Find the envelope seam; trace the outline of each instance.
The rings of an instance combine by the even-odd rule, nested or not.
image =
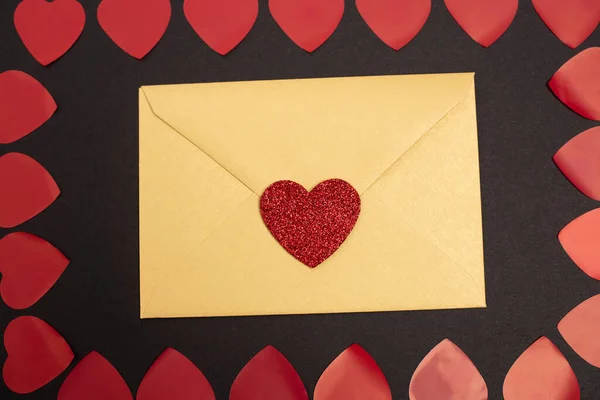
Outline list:
[[[153,115],[159,120],[191,144],[197,149],[214,162],[218,165],[240,183],[253,193],[259,196],[261,195],[257,193],[237,177],[227,168],[212,157],[199,147],[185,135],[178,130],[157,114],[154,109],[143,87],[139,88],[143,94],[150,109]]]

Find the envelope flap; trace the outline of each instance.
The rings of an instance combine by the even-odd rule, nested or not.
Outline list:
[[[149,86],[142,88],[155,114],[256,193],[260,195],[269,184],[282,179],[294,180],[309,189],[325,179],[340,178],[348,181],[361,193],[377,180],[389,167],[438,121],[465,97],[473,84],[473,73],[339,78]]]

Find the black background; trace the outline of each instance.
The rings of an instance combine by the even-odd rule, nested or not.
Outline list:
[[[88,20],[81,38],[66,55],[47,68],[39,65],[24,48],[13,26],[12,16],[18,0],[3,0],[0,4],[0,70],[17,69],[30,73],[46,86],[60,106],[58,112],[36,132],[13,144],[0,146],[0,154],[16,150],[31,155],[49,170],[63,191],[59,199],[43,213],[18,228],[41,236],[63,251],[73,261],[53,289],[32,308],[17,312],[0,303],[0,330],[19,315],[37,315],[55,327],[73,347],[77,361],[94,349],[114,363],[134,392],[152,361],[169,345],[188,356],[202,370],[212,384],[218,399],[227,399],[231,382],[249,359],[269,343],[278,348],[294,365],[310,393],[324,368],[351,343],[360,343],[376,360],[389,380],[395,399],[406,399],[411,374],[428,351],[446,337],[458,344],[475,363],[488,384],[490,399],[502,399],[502,381],[513,362],[538,336],[548,335],[572,364],[582,388],[583,400],[600,398],[600,371],[580,359],[561,338],[555,326],[571,308],[600,291],[600,284],[581,272],[563,251],[555,235],[570,220],[599,205],[575,190],[552,163],[552,154],[576,134],[595,125],[562,106],[546,86],[547,81],[561,65],[585,47],[600,44],[600,28],[577,51],[565,46],[546,28],[528,0],[522,0],[515,21],[501,39],[486,50],[469,38],[457,25],[440,0],[434,0],[430,17],[420,35],[397,53],[378,40],[359,16],[353,1],[347,0],[344,18],[333,36],[312,55],[293,45],[270,16],[266,1],[261,0],[259,20],[240,46],[224,58],[209,49],[193,31],[182,13],[182,0],[174,0],[171,23],[157,47],[141,62],[125,54],[101,31],[96,18],[97,0],[84,1]],[[443,72],[476,71],[488,309],[331,315],[139,320],[138,233],[138,154],[137,89],[140,85],[216,81]],[[62,382],[72,367],[49,385],[28,396],[14,395],[0,382],[0,398],[54,399]],[[0,349],[0,362],[6,360],[5,348]]]

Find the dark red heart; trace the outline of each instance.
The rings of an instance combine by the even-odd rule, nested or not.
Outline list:
[[[451,14],[461,27],[471,38],[484,47],[488,47],[496,41],[509,27],[514,19],[518,9],[518,0],[444,0],[447,8]]]
[[[332,179],[320,183],[310,192],[298,184],[292,181],[278,181],[269,186],[262,195],[260,201],[260,209],[262,217],[268,229],[275,238],[286,250],[300,261],[312,268],[317,266],[328,258],[336,251],[349,235],[356,223],[360,212],[361,203],[359,193],[348,183],[339,179]]]
[[[14,16],[15,27],[25,46],[35,59],[41,64],[45,66],[58,59],[70,49],[82,33],[85,23],[85,12],[81,4],[75,0],[56,0],[52,1],[42,0],[24,0],[17,6]]]
[[[250,31],[255,22],[258,15],[259,6],[257,0],[185,0],[184,5],[184,13],[187,19],[195,31],[213,50],[222,55],[226,54],[236,47],[246,36]]]
[[[22,316],[12,321],[7,327],[4,333],[4,345],[8,353],[8,357],[4,365],[3,372],[4,383],[13,391],[21,394],[30,393],[42,387],[50,382],[63,372],[70,364],[74,356],[69,346],[59,333],[46,323],[38,318],[30,316]]]
[[[576,47],[583,43],[592,33],[596,28],[600,22],[600,2],[597,0],[533,0],[533,5],[540,17],[553,33],[564,43],[572,48]]]
[[[93,351],[86,356],[71,372],[64,381],[59,391],[57,400],[132,400],[132,396],[127,385],[119,373],[110,362],[97,352]]]
[[[170,0],[102,0],[97,11],[99,24],[111,39],[125,52],[138,59],[142,59],[161,39],[169,23],[171,16],[171,9]]]
[[[53,115],[57,108],[55,101],[43,85],[30,75],[20,71],[10,70],[0,74],[0,144],[9,144],[29,134],[42,125]]]
[[[64,255],[48,242],[34,235],[23,232],[15,232],[7,235],[0,240],[0,272],[2,276],[0,283],[0,292],[5,303],[15,309],[24,309],[33,305],[45,294],[49,291],[70,262]]]
[[[269,0],[269,5],[270,11],[274,19],[291,40],[307,52],[312,52],[324,43],[333,33],[341,21],[344,11],[344,0]]]
[[[0,228],[12,228],[34,217],[48,207],[58,196],[60,191],[52,177],[37,161],[26,155],[19,153],[8,153],[0,158]]]
[[[356,5],[359,12],[367,24],[382,41],[395,50],[399,50],[414,38],[423,27],[430,13],[431,7],[431,0],[356,0]]]
[[[172,399],[185,400],[216,400],[211,385],[199,369],[188,359],[176,350],[169,348],[163,352],[150,368],[143,379],[138,389],[136,400],[168,400]]]

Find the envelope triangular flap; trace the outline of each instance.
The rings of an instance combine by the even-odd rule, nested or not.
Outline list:
[[[405,152],[466,96],[473,83],[473,73],[442,74],[287,80],[152,86],[142,88],[155,115],[187,139],[257,194],[261,194],[268,185],[280,179],[294,180],[310,189],[323,180],[334,178],[346,179],[361,193],[371,185]]]

